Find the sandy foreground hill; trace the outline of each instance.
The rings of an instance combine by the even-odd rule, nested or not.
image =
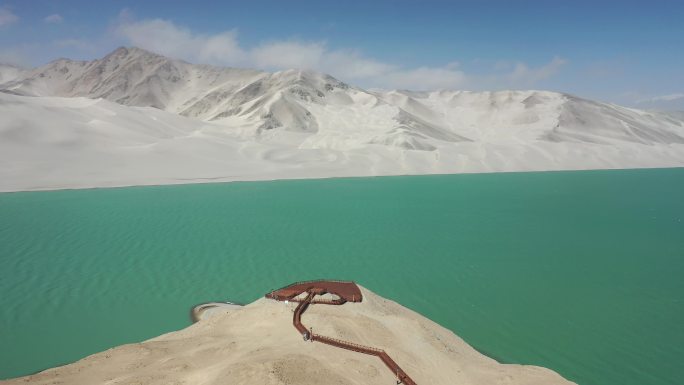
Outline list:
[[[266,299],[260,299],[244,307],[215,314],[185,329],[163,335],[141,343],[125,345],[92,355],[74,363],[29,376],[1,382],[7,384],[282,384],[396,384],[396,379],[378,358],[317,343],[305,342],[292,325],[293,305]],[[452,332],[412,311],[361,288],[364,298],[363,303],[349,303],[342,306],[312,305],[303,317],[303,322],[317,333],[384,349],[419,384],[484,384],[534,384],[573,384],[549,369],[533,366],[501,364],[479,353]]]

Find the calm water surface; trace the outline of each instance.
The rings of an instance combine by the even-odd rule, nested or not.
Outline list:
[[[680,384],[684,373],[684,169],[427,176],[261,182],[0,194],[0,378],[14,377],[75,360],[116,345],[142,340],[189,325],[188,310],[194,304],[211,300],[251,302],[269,290],[294,281],[325,277],[355,280],[379,294],[398,301],[454,331],[479,350],[503,362],[543,365],[582,385],[633,384]]]

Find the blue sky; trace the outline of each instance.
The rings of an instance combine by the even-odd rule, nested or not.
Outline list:
[[[59,57],[90,59],[100,57],[121,45],[133,45],[196,63],[253,67],[269,70],[296,67],[318,70],[364,87],[425,89],[445,88],[483,90],[536,88],[568,92],[582,96],[629,105],[653,98],[665,100],[681,95],[684,106],[684,1],[485,1],[279,1],[238,2],[172,1],[94,1],[0,0],[0,61],[36,66]]]

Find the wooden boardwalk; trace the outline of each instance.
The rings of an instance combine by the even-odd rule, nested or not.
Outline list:
[[[320,280],[314,281],[297,282],[266,294],[266,298],[282,301],[298,302],[293,318],[293,325],[302,335],[305,340],[317,341],[328,345],[360,353],[376,356],[388,367],[397,378],[397,384],[417,385],[384,350],[312,333],[302,324],[301,319],[303,314],[311,304],[342,305],[347,302],[362,302],[362,295],[359,288],[354,282],[346,281]],[[316,296],[330,294],[337,297],[332,299],[315,298]]]

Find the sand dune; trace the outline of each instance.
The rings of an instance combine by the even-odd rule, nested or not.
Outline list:
[[[667,137],[678,127],[673,123],[670,131],[662,130],[656,135],[647,130],[640,133],[641,141],[623,140],[624,132],[601,136],[600,142],[531,139],[535,126],[528,125],[509,130],[489,128],[503,134],[488,133],[486,126],[475,136],[473,131],[463,130],[461,137],[475,138],[461,141],[458,137],[435,138],[440,134],[433,132],[431,137],[409,130],[395,132],[384,126],[382,112],[360,108],[309,106],[318,118],[318,131],[314,133],[273,129],[254,135],[258,128],[254,125],[203,121],[148,107],[128,107],[102,99],[20,96],[0,93],[0,191],[8,191],[189,183],[194,182],[448,173],[663,167],[681,167],[684,163],[684,144],[645,142],[648,137]],[[549,133],[560,138],[580,135],[569,128]]]
[[[641,111],[548,91],[508,91],[486,92],[450,91],[418,92],[405,91],[371,92],[342,82],[328,75],[307,71],[289,70],[272,73],[245,69],[211,67],[174,60],[137,48],[119,48],[101,59],[86,62],[60,59],[33,70],[0,67],[0,191],[122,186],[220,181],[447,173],[663,167],[684,167],[684,118],[680,114]]]
[[[167,334],[141,343],[121,346],[90,356],[72,364],[48,370],[34,375],[3,382],[10,384],[197,384],[395,384],[393,376],[377,358],[335,348],[319,343],[305,342],[291,324],[294,305],[261,298],[252,304],[213,315],[183,330]],[[572,384],[552,371],[541,367],[501,364],[479,353],[450,331],[410,310],[361,288],[365,300],[361,303],[338,306],[312,305],[304,316],[305,322],[321,334],[384,348],[418,384],[508,385],[524,384],[535,385]]]

